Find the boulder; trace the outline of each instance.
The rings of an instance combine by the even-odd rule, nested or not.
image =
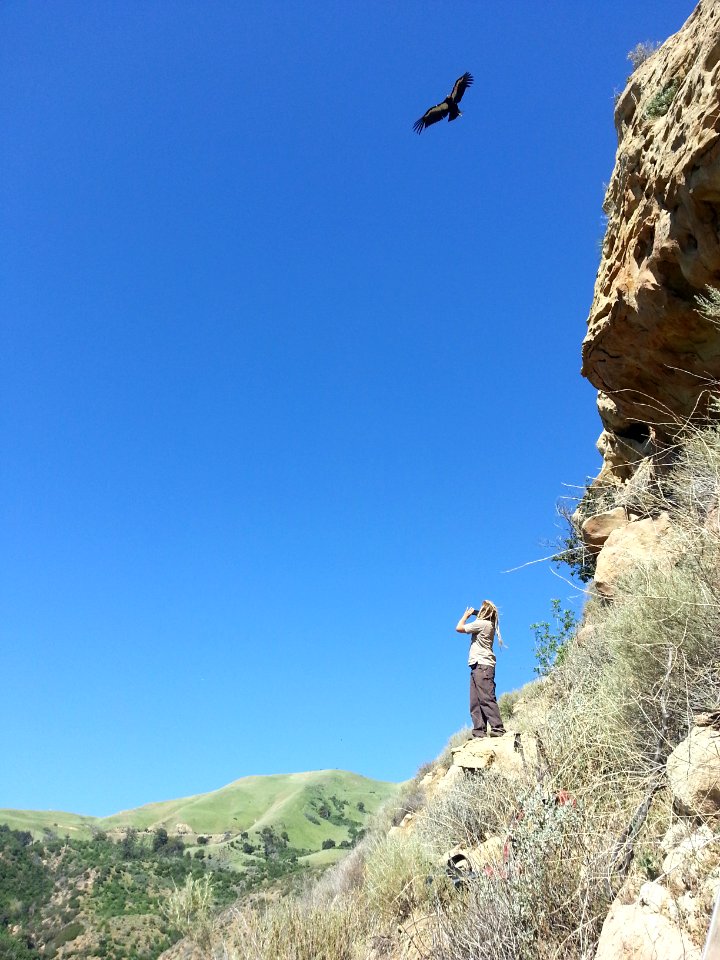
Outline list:
[[[615,903],[604,922],[594,960],[700,960],[700,950],[694,946],[687,935],[665,915],[648,909],[639,903],[629,904]]]
[[[649,565],[664,558],[669,559],[669,550],[666,545],[666,539],[671,527],[669,517],[664,513],[658,517],[633,521],[611,531],[598,555],[594,581],[595,590],[604,597],[612,597],[616,592],[618,580],[637,566]]]
[[[588,517],[581,526],[581,537],[585,546],[591,554],[598,554],[611,533],[615,530],[626,526],[629,521],[626,511],[624,507],[618,507],[614,509]]]
[[[665,854],[669,853],[678,846],[692,834],[693,830],[691,822],[682,818],[672,825],[661,840],[659,844],[660,850]]]
[[[720,812],[720,732],[711,727],[694,727],[689,736],[674,749],[667,760],[667,773],[669,785],[676,803],[680,810],[687,814],[705,817],[716,817]]]

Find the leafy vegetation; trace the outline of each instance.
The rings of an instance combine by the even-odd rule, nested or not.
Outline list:
[[[720,327],[720,289],[708,285],[705,296],[699,295],[695,298],[698,307],[698,311],[716,327]]]
[[[35,838],[65,836],[87,840],[99,832],[115,836],[129,828],[135,829],[140,837],[153,833],[159,847],[164,844],[164,830],[171,844],[182,838],[192,854],[197,846],[203,846],[207,857],[243,869],[247,864],[248,854],[240,848],[243,841],[258,847],[258,839],[249,835],[269,825],[280,835],[286,831],[297,850],[319,851],[323,840],[330,836],[339,844],[364,828],[367,819],[398,789],[398,785],[372,780],[346,771],[326,770],[296,774],[246,777],[215,791],[187,798],[150,804],[116,815],[100,819],[56,812],[49,813],[0,809],[0,822],[21,830],[30,830]],[[186,832],[178,838],[177,824],[183,824]],[[328,813],[328,819],[318,815],[321,808]]]
[[[533,671],[540,676],[548,676],[553,667],[562,663],[567,650],[567,645],[575,634],[578,622],[574,612],[568,609],[561,609],[561,601],[556,598],[551,600],[552,616],[552,624],[547,621],[537,622],[530,625],[535,637],[534,650],[536,665]]]
[[[178,844],[158,843],[158,836],[141,838],[130,828],[118,843],[100,835],[93,840],[47,839],[34,841],[31,834],[0,826],[0,956],[20,960],[54,957],[60,949],[83,935],[88,948],[73,948],[74,956],[94,955],[120,957],[127,946],[118,919],[144,918],[143,928],[127,925],[134,934],[130,956],[152,960],[180,934],[164,927],[160,920],[160,907],[169,891],[179,883],[213,876],[213,903],[215,910],[233,901],[246,888],[246,878],[234,870],[210,870],[184,854]],[[112,942],[106,936],[112,922]]]

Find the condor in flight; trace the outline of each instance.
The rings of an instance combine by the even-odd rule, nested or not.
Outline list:
[[[432,107],[413,125],[413,129],[419,134],[427,127],[441,120],[447,116],[449,122],[461,115],[457,105],[461,100],[466,90],[473,82],[473,77],[469,72],[465,72],[455,83],[452,92],[439,104]]]

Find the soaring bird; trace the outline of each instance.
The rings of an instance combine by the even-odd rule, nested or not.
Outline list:
[[[457,105],[461,100],[466,90],[473,82],[473,77],[469,72],[465,72],[455,83],[452,92],[440,103],[432,107],[419,119],[414,123],[413,128],[419,135],[425,128],[441,120],[446,116],[449,122],[461,115]]]

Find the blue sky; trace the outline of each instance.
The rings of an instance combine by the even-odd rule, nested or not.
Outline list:
[[[548,617],[553,596],[579,609],[578,593],[545,563],[505,572],[544,555],[559,532],[554,503],[599,468],[594,390],[579,376],[580,352],[603,232],[601,201],[614,160],[613,95],[625,85],[630,47],[675,33],[693,9],[689,1],[407,2],[9,2],[0,9],[2,107],[2,439],[0,592],[2,657],[0,806],[69,810],[102,815],[146,802],[214,789],[243,775],[338,767],[389,780],[406,779],[467,721],[466,641],[452,629],[465,606],[489,596],[500,605],[507,650],[498,657],[498,690],[514,689],[533,676],[531,623]],[[463,101],[464,117],[414,135],[411,125],[467,69],[477,78]]]

